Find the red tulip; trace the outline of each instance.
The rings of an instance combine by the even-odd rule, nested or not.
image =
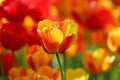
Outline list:
[[[41,45],[41,40],[37,32],[37,28],[35,26],[32,31],[28,32],[27,37],[27,42],[29,46],[35,45],[38,44],[36,45]]]
[[[0,8],[4,11],[2,12],[7,19],[13,22],[22,22],[25,16],[27,11],[27,7],[20,2],[21,1],[13,0],[7,0],[9,1],[6,0],[4,1],[3,2],[0,7],[2,7]]]
[[[114,4],[116,6],[120,6],[120,0],[111,0]]]
[[[4,71],[5,75],[8,75],[9,70],[13,67],[13,56],[12,56],[12,51],[7,51],[7,53],[3,54],[0,55],[0,60],[2,63],[1,65],[3,64]],[[1,75],[1,71],[2,71],[0,67],[0,75]],[[17,66],[17,62],[15,62],[16,65],[14,65],[14,66]],[[15,58],[14,58],[15,59]],[[14,61],[15,61],[15,60]]]
[[[109,10],[105,9],[96,9],[94,10],[93,10],[91,14],[87,19],[85,22],[85,26],[87,29],[94,30],[101,29],[105,28],[107,24],[111,24],[113,22],[113,18],[111,12]]]
[[[26,42],[26,33],[27,35],[25,28],[18,24],[10,23],[6,23],[5,25],[4,23],[1,29],[1,42],[2,44],[6,49],[17,50],[24,46]]]
[[[22,3],[28,7],[28,15],[30,15],[35,21],[39,21],[49,17],[49,13],[50,5],[51,5],[50,0],[20,0]]]

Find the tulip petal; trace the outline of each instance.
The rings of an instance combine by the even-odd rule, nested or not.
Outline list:
[[[51,68],[47,66],[45,66],[41,67],[38,71],[38,75],[39,74],[42,76],[43,75],[48,77],[52,79],[53,77],[53,72],[52,68]]]
[[[75,35],[73,34],[65,38],[62,42],[60,46],[59,51],[61,53],[65,52],[66,48],[67,50],[68,48],[71,44],[73,41],[75,37]]]
[[[53,52],[58,51],[60,45],[63,39],[63,34],[59,29],[55,28],[50,28],[52,29],[46,29],[41,32],[41,38],[45,47],[46,48],[48,52]]]

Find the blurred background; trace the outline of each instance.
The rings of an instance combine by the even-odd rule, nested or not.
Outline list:
[[[9,80],[9,76],[9,71],[13,66],[20,67],[24,67],[33,69],[34,71],[36,70],[36,66],[39,67],[47,65],[51,67],[51,68],[55,68],[59,66],[58,65],[57,60],[55,56],[38,54],[34,55],[32,54],[39,53],[43,53],[39,47],[41,46],[41,41],[38,33],[37,32],[37,28],[39,21],[44,21],[42,20],[48,19],[54,22],[55,21],[62,21],[66,19],[69,19],[75,22],[75,23],[70,22],[73,24],[72,29],[78,31],[77,34],[77,39],[75,43],[68,49],[67,49],[65,53],[61,54],[60,55],[60,59],[62,63],[62,66],[65,68],[66,72],[66,76],[71,78],[67,78],[67,80],[120,80],[120,0],[0,0],[0,80]],[[32,56],[33,63],[32,64],[29,57],[28,59],[28,56]],[[67,72],[68,69],[72,69],[74,71],[68,72],[70,71]],[[77,24],[78,28],[75,27]],[[77,70],[78,68],[82,70]],[[77,74],[81,74],[79,75],[77,77]],[[14,80],[15,79],[10,79],[10,80]],[[17,79],[20,80],[24,80],[22,79]]]

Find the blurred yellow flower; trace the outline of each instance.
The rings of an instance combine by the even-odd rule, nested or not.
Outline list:
[[[35,21],[29,16],[25,16],[25,18],[23,22],[23,27],[24,25],[27,31],[31,31],[34,26],[35,28]]]
[[[85,70],[81,68],[76,68],[78,69],[67,69],[66,72],[66,80],[88,80],[89,76],[88,72],[87,74]]]
[[[119,36],[120,32],[120,28],[114,28],[116,29],[111,29],[113,30],[109,31],[107,39],[107,45],[108,47],[111,51],[120,53],[120,34]]]
[[[109,69],[113,62],[114,62],[115,58],[115,56],[110,56],[108,52],[105,48],[100,48],[96,49],[96,50],[92,52],[90,51],[86,51],[83,55],[83,61],[84,65],[90,72],[95,73],[103,72]]]

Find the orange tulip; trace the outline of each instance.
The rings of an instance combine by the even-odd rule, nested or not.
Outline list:
[[[45,49],[48,53],[60,52],[61,53],[65,52],[71,44],[72,43],[76,40],[77,32],[77,26],[74,21],[70,20],[66,20],[59,22],[55,21],[57,22],[53,22],[50,20],[42,20],[44,21],[40,21],[38,25],[38,32],[42,40],[43,45]]]
[[[115,56],[109,56],[108,51],[106,49],[102,48],[99,48],[93,52],[89,51],[86,51],[83,55],[83,61],[84,65],[90,72],[95,73],[103,72],[109,69],[113,62],[114,62],[115,58]]]
[[[39,68],[37,72],[33,71],[32,69],[28,69],[24,67],[18,68],[14,68],[10,69],[9,74],[9,79],[12,80],[60,80],[59,77],[60,79],[59,74],[59,69],[57,68],[53,69],[48,66],[41,66],[43,67]]]
[[[120,53],[120,34],[119,36],[120,32],[120,28],[115,28],[117,29],[112,29],[108,34],[107,41],[107,45],[108,47],[111,51]]]
[[[37,76],[37,80],[52,80],[50,79],[55,80],[60,80],[59,73],[59,69],[58,68],[52,69],[51,67],[47,66],[42,66],[42,67],[38,69],[37,74],[36,78]]]
[[[28,47],[26,49],[26,61],[27,63],[32,69],[37,70],[39,67],[48,65],[52,59],[53,55],[51,54],[47,54],[42,47],[36,45],[32,45],[34,46]]]
[[[9,72],[9,76],[10,80],[35,80],[34,76],[35,78],[35,72],[30,69],[28,69],[23,67],[21,68],[12,68]]]

